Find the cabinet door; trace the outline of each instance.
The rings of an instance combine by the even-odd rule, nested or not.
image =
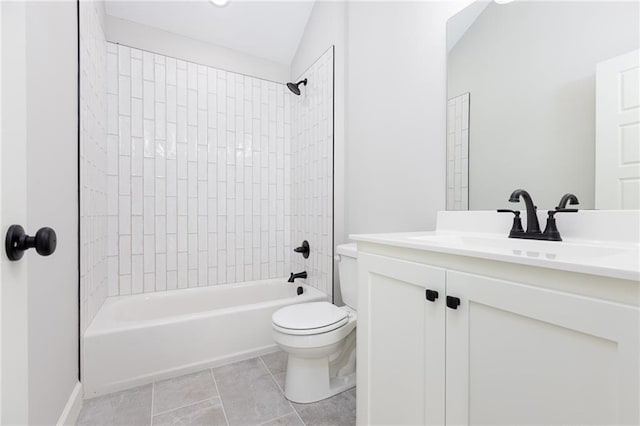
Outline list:
[[[358,382],[357,415],[359,424],[398,425],[444,424],[444,353],[445,310],[444,305],[445,281],[445,270],[396,259],[361,253],[358,260],[359,268],[359,291],[357,336]],[[439,297],[433,301],[426,300],[426,289],[437,291]]]
[[[460,298],[461,303],[456,309],[446,308],[447,335],[446,410],[446,424],[482,424],[503,425],[534,424],[638,424],[639,338],[639,308],[463,273],[447,271],[447,294]]]

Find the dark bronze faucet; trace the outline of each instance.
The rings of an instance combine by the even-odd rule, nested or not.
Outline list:
[[[307,272],[305,271],[298,273],[291,273],[291,274],[288,280],[289,283],[294,283],[295,281],[295,279],[299,278],[306,279],[307,277]]]
[[[537,206],[535,206],[531,197],[529,193],[522,189],[517,189],[510,194],[509,202],[519,202],[521,196],[525,203],[527,216],[527,228],[525,234],[533,235],[534,234],[540,234],[541,232],[537,215]]]
[[[576,205],[579,204],[578,198],[573,194],[571,193],[567,193],[562,196],[560,201],[556,209],[557,210],[565,209],[567,205],[568,204],[572,205]]]
[[[520,212],[515,210],[499,209],[498,212],[509,212],[514,214],[514,219],[511,231],[508,238],[534,239],[537,240],[558,241],[562,241],[562,239],[556,225],[555,214],[559,213],[574,212],[578,212],[578,209],[566,208],[567,203],[574,205],[578,204],[579,202],[576,196],[570,193],[563,195],[558,206],[553,210],[549,210],[545,230],[541,233],[537,216],[537,208],[528,192],[521,189],[513,191],[509,199],[510,202],[518,202],[521,197],[524,200],[527,212],[527,227],[526,231],[523,230],[520,218]]]

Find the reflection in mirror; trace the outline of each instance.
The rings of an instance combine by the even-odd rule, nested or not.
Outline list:
[[[563,193],[572,192],[579,197],[582,209],[639,208],[637,195],[640,190],[640,117],[638,48],[640,11],[638,2],[546,2],[516,1],[506,4],[482,1],[474,3],[448,21],[448,68],[447,209],[493,209],[507,206],[508,195],[516,188],[528,189],[540,209],[555,207]]]

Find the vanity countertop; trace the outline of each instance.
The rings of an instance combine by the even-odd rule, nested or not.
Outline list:
[[[440,212],[438,216],[438,225],[435,232],[419,232],[351,235],[350,238],[358,242],[364,242],[492,260],[621,279],[640,281],[640,244],[632,239],[620,240],[610,240],[564,237],[564,241],[559,242],[515,239],[508,238],[509,223],[507,221],[503,235],[497,232],[481,233],[469,231],[469,216],[463,216],[458,212]],[[453,225],[455,216],[466,219],[467,223],[460,222],[460,226]],[[487,211],[474,216],[476,221],[480,217],[491,218]],[[492,232],[498,227],[487,226]]]

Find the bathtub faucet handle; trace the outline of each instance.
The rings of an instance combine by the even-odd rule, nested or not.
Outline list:
[[[294,249],[294,252],[299,253],[301,253],[305,259],[309,257],[310,251],[310,246],[308,241],[304,240],[301,246]]]
[[[307,272],[305,271],[298,273],[291,273],[291,274],[288,280],[289,283],[294,283],[295,281],[295,279],[299,278],[306,279],[307,277]]]

